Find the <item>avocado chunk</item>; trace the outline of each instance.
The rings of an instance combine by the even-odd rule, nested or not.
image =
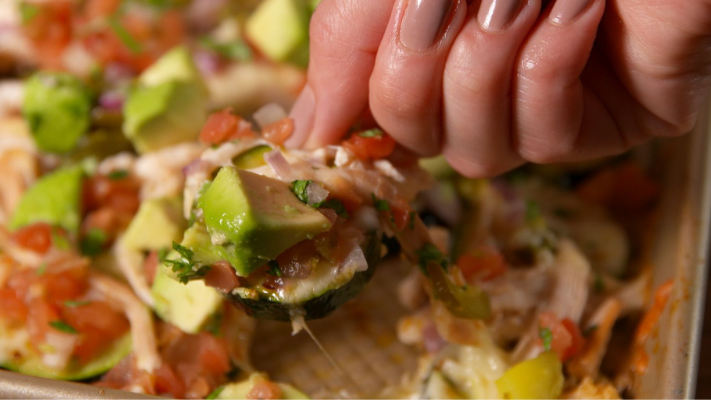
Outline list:
[[[233,165],[238,169],[250,169],[259,167],[266,164],[266,162],[263,155],[273,150],[270,146],[264,145],[260,145],[248,150],[241,154],[233,158]]]
[[[43,177],[32,186],[22,197],[9,224],[10,230],[15,230],[27,225],[37,222],[44,222],[64,228],[70,233],[77,233],[80,223],[80,216],[82,188],[84,173],[83,169],[77,166],[63,168]]]
[[[124,107],[124,133],[139,153],[146,153],[183,142],[196,140],[207,116],[208,94],[204,83],[198,73],[187,50],[179,47],[165,55],[153,66],[144,72],[139,79],[139,84],[130,94]]]
[[[80,80],[73,76],[63,73],[40,72],[28,79],[25,85],[25,96],[22,110],[31,132],[39,149],[46,152],[65,153],[73,149],[89,128],[91,117],[92,100],[89,91]]]
[[[203,210],[205,224],[213,244],[230,249],[237,256],[230,261],[240,276],[246,276],[300,241],[311,238],[331,228],[331,223],[323,214],[301,202],[290,190],[289,184],[275,179],[231,167],[223,167],[218,173],[215,179],[200,199],[197,206]]]
[[[129,248],[150,251],[159,251],[170,247],[174,241],[180,242],[187,223],[182,215],[182,204],[179,198],[162,198],[160,199],[151,199],[144,201],[126,231],[123,238],[124,245]]]
[[[308,1],[302,0],[264,0],[246,22],[246,32],[253,44],[257,47],[270,59],[276,62],[284,62],[289,61],[302,66],[306,65],[308,59],[309,19],[312,8]]]
[[[0,361],[0,366],[9,370],[28,375],[52,379],[76,381],[83,380],[97,376],[109,370],[117,364],[131,352],[132,346],[131,335],[129,333],[115,341],[103,351],[87,363],[81,365],[76,359],[71,361],[67,367],[62,370],[58,370],[47,367],[42,361],[40,357],[34,353],[28,353],[20,357],[9,357],[7,362]]]
[[[227,384],[215,390],[209,398],[224,399],[246,399],[248,394],[256,384],[262,381],[268,381],[267,377],[263,374],[259,373],[252,373],[246,380],[239,382]],[[292,386],[290,384],[274,382],[281,390],[281,394],[280,399],[310,399],[307,395]]]
[[[168,275],[166,268],[158,267],[151,290],[156,314],[163,320],[176,326],[184,332],[193,334],[201,331],[210,320],[221,311],[223,300],[216,290],[206,286],[202,280],[194,280],[183,285]]]

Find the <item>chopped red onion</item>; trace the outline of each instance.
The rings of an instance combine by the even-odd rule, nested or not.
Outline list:
[[[327,199],[329,192],[323,187],[317,183],[312,182],[307,186],[306,190],[308,205],[313,205],[321,202]]]
[[[442,338],[437,329],[435,323],[431,323],[426,325],[423,329],[422,334],[423,340],[423,344],[426,350],[430,353],[437,353],[447,345],[447,342]]]
[[[258,110],[253,114],[253,118],[262,129],[267,125],[281,120],[288,116],[284,109],[276,103],[269,103]]]
[[[349,253],[341,263],[340,268],[345,268],[349,267],[353,265],[356,272],[366,271],[368,269],[368,265],[367,260],[360,246],[354,243],[353,247]]]
[[[188,176],[193,174],[204,170],[209,167],[209,164],[200,159],[196,159],[191,162],[182,169],[184,176]]]
[[[264,155],[265,162],[271,167],[280,179],[287,179],[291,174],[291,166],[278,148]]]
[[[212,76],[218,73],[222,68],[222,62],[219,56],[213,53],[208,51],[198,50],[193,55],[193,59],[198,69],[203,75],[208,76]]]
[[[98,100],[99,105],[104,109],[108,111],[116,112],[120,112],[122,110],[124,102],[124,94],[117,92],[110,91],[101,94]]]
[[[104,78],[107,82],[112,83],[116,83],[127,80],[131,79],[134,75],[134,71],[129,67],[123,64],[115,63],[109,63],[104,69]]]
[[[336,222],[338,216],[335,210],[328,208],[320,208],[319,211],[330,221],[332,225]]]

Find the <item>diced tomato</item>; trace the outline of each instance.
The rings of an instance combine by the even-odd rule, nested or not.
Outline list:
[[[149,285],[152,285],[159,263],[159,257],[157,251],[150,251],[144,261],[143,265],[143,269]]]
[[[480,246],[472,252],[465,253],[458,258],[456,264],[461,270],[464,277],[468,282],[473,283],[477,281],[485,281],[493,279],[505,273],[507,269],[507,265],[502,253],[493,247],[484,245],[486,246]]]
[[[585,347],[585,341],[581,334],[579,329],[575,323],[569,319],[559,320],[555,314],[548,312],[539,315],[539,325],[540,329],[549,329],[551,337],[550,349],[556,353],[560,359],[564,362],[579,353]],[[539,343],[543,346],[543,341],[539,337]]]
[[[39,222],[24,227],[15,232],[12,237],[15,242],[22,247],[40,254],[45,254],[51,248],[52,242],[52,233],[53,229],[50,224]]]
[[[290,118],[285,118],[278,121],[268,124],[262,128],[262,135],[264,139],[277,146],[281,146],[293,133],[295,128],[294,121]]]
[[[385,134],[378,136],[363,137],[358,133],[351,135],[350,138],[343,142],[343,146],[353,152],[358,157],[362,159],[372,159],[372,160],[384,158],[390,155],[393,151],[395,147],[395,141],[389,135]]]
[[[45,342],[46,334],[51,328],[50,323],[59,320],[59,315],[58,308],[52,304],[41,299],[38,298],[30,300],[29,309],[27,320],[27,328],[31,342],[35,349],[39,351]]]
[[[183,42],[183,39],[185,35],[185,24],[181,13],[176,10],[170,10],[160,15],[158,25],[157,25],[160,30],[158,41],[161,49],[165,51]]]
[[[35,48],[39,62],[44,69],[63,70],[62,53],[70,42],[73,34],[72,25],[72,5],[70,1],[64,0],[56,0],[49,2],[39,2],[34,1],[30,3],[38,12],[33,17],[23,25],[23,31],[27,37],[31,40]]]
[[[622,165],[606,168],[598,172],[578,187],[577,191],[578,195],[589,202],[609,207],[618,212],[633,212],[638,211],[648,206],[655,201],[659,193],[659,185],[646,174],[639,165],[633,162],[629,162]]]
[[[205,143],[216,145],[223,143],[230,140],[253,137],[255,136],[251,129],[251,125],[242,120],[241,117],[232,114],[228,108],[224,110],[212,113],[203,127],[200,134],[200,140]]]
[[[293,246],[277,256],[277,262],[283,277],[291,277],[299,279],[305,279],[310,275],[318,260],[316,248],[313,240],[305,240]]]
[[[88,0],[84,6],[84,16],[89,20],[93,20],[108,17],[116,11],[120,4],[122,0]]]
[[[64,305],[61,310],[62,319],[78,331],[81,335],[78,345],[75,350],[75,353],[82,362],[87,362],[102,351],[114,340],[126,333],[129,329],[129,324],[124,315],[114,310],[108,303],[100,301],[92,301],[84,305],[72,307]]]
[[[16,291],[10,288],[0,288],[0,316],[7,318],[14,322],[22,322],[26,319],[28,310],[23,300],[17,295]]]
[[[393,220],[395,224],[396,230],[400,231],[404,230],[407,226],[409,222],[411,215],[411,210],[408,208],[402,208],[391,205],[391,211]]]
[[[239,280],[235,273],[234,269],[228,261],[221,260],[211,266],[204,278],[205,285],[216,288],[224,292],[229,292],[240,286]]]
[[[73,268],[55,272],[48,271],[40,277],[40,281],[44,284],[45,290],[45,295],[47,299],[56,303],[60,303],[68,300],[72,300],[82,295],[88,289],[87,274],[87,268]]]
[[[175,398],[183,398],[185,394],[185,384],[167,363],[163,363],[155,373],[155,389],[158,394],[163,394],[170,393]]]
[[[564,355],[564,360],[568,360],[581,352],[584,348],[586,344],[586,341],[581,332],[578,325],[571,320],[565,317],[562,322],[563,326],[567,329],[570,334],[572,338],[572,344],[567,350]]]
[[[229,358],[226,351],[227,346],[225,341],[210,334],[202,331],[198,336],[200,340],[200,351],[198,355],[199,362],[204,369],[212,374],[219,375],[226,373],[230,370]]]
[[[265,400],[280,399],[282,394],[281,388],[276,384],[272,382],[266,380],[257,382],[246,395],[246,399],[255,400]]]

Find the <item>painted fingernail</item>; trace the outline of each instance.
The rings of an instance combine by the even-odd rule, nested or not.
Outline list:
[[[508,27],[518,13],[523,0],[483,0],[477,15],[478,20],[483,29],[490,31],[501,31]]]
[[[306,141],[313,127],[314,122],[316,101],[314,93],[308,84],[303,88],[301,93],[293,106],[289,116],[294,120],[295,127],[294,131],[285,144],[289,147],[301,147]]]
[[[591,0],[557,0],[554,5],[549,17],[552,22],[559,25],[567,25],[574,21],[587,7]]]
[[[403,45],[409,49],[419,51],[427,49],[435,45],[447,28],[451,19],[450,17],[451,11],[456,3],[456,0],[409,0],[404,14],[400,30],[400,40]]]

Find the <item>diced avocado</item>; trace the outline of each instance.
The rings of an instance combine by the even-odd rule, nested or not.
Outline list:
[[[62,227],[71,233],[77,233],[80,221],[81,198],[84,173],[83,169],[77,166],[63,168],[43,177],[32,186],[22,197],[9,224],[10,229],[14,230],[36,222],[44,222]]]
[[[165,55],[141,75],[138,86],[130,94],[124,107],[124,133],[131,141],[139,153],[154,151],[175,144],[196,139],[206,118],[209,99],[206,87],[197,70],[188,51],[183,48],[178,48]]]
[[[139,82],[142,86],[158,86],[167,82],[183,82],[195,84],[203,89],[207,94],[207,89],[196,66],[193,61],[190,52],[184,47],[177,47],[164,55],[140,75]]]
[[[284,251],[299,242],[329,230],[332,224],[323,214],[303,203],[291,192],[289,184],[275,179],[231,167],[223,167],[199,201],[198,206],[202,209],[206,226],[213,243],[232,249],[237,256],[232,265],[240,276],[246,276],[269,260],[273,260]]]
[[[256,384],[262,381],[268,381],[268,378],[264,374],[258,373],[253,373],[246,380],[239,382],[227,384],[215,390],[210,398],[221,399],[246,399],[248,394]],[[301,399],[311,399],[307,395],[290,385],[285,383],[279,383],[275,382],[277,386],[281,389],[281,395],[278,399],[288,399],[292,400]]]
[[[221,311],[223,299],[213,288],[207,287],[202,280],[191,281],[186,284],[182,284],[170,277],[166,268],[158,266],[151,291],[154,302],[154,308],[157,315],[163,320],[176,326],[186,333],[198,333],[214,315]]]
[[[117,364],[131,352],[132,346],[131,336],[130,333],[113,342],[109,347],[87,363],[82,365],[76,359],[71,361],[67,367],[62,370],[57,370],[49,367],[44,364],[39,356],[34,354],[13,358],[8,363],[2,363],[1,367],[27,375],[52,379],[78,381],[83,380],[97,376],[109,370]]]
[[[23,114],[28,123],[32,134],[39,149],[48,152],[64,153],[73,149],[77,144],[79,140],[87,131],[90,125],[92,102],[90,93],[81,81],[69,74],[59,73],[40,72],[28,79],[25,85],[25,95],[23,107]]]
[[[246,21],[246,31],[253,44],[261,50],[267,57],[276,62],[295,61],[300,65],[304,65],[304,53],[308,54],[308,40],[309,18],[311,7],[306,0],[265,0]]]
[[[138,212],[125,232],[123,240],[125,246],[134,249],[159,251],[165,248],[170,248],[174,241],[179,242],[182,238],[186,226],[186,222],[182,215],[182,202],[177,198],[148,199],[142,203]]]
[[[170,81],[156,86],[146,87],[139,87],[132,92],[128,99],[124,108],[124,132],[139,153],[146,153],[183,142],[195,140],[199,134],[206,117],[207,98],[195,84],[176,81]]]
[[[564,384],[564,379],[562,368],[562,364],[555,352],[548,351],[535,358],[524,361],[514,366],[505,372],[496,382],[496,386],[502,399],[554,399],[560,397]]]
[[[272,150],[271,146],[264,145],[260,145],[249,150],[233,158],[233,165],[238,169],[250,169],[258,167],[266,164],[266,161],[264,159],[264,155]]]

